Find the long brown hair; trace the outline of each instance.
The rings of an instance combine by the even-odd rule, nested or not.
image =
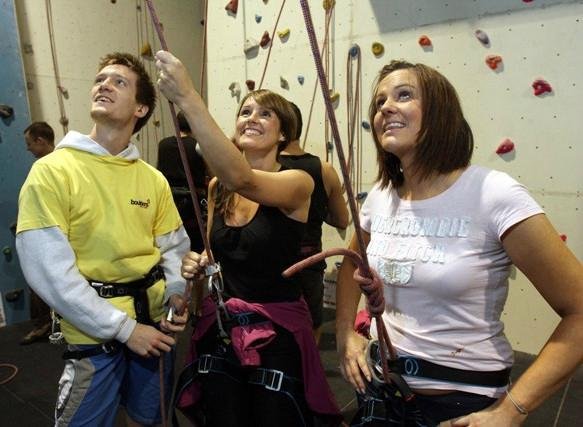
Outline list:
[[[459,99],[456,90],[444,76],[434,69],[423,64],[414,64],[401,60],[394,60],[382,68],[375,81],[372,99],[369,108],[369,115],[370,123],[374,123],[374,118],[378,110],[375,99],[380,82],[391,73],[397,70],[407,69],[414,72],[419,82],[421,94],[422,114],[421,126],[418,136],[413,169],[422,179],[426,179],[438,173],[447,173],[469,165],[472,156],[474,144],[472,131],[464,117]],[[393,154],[383,150],[377,135],[373,131],[373,137],[377,151],[377,161],[380,169],[377,178],[382,189],[390,184],[395,187],[399,187],[405,182],[399,158]]]
[[[264,89],[260,89],[248,93],[240,102],[237,112],[237,118],[246,100],[252,97],[256,103],[265,108],[272,110],[278,118],[280,123],[280,131],[284,138],[278,145],[277,151],[278,155],[294,138],[297,130],[297,121],[296,116],[290,104],[285,98],[278,94],[269,90]],[[211,195],[215,201],[215,208],[218,213],[229,215],[232,211],[234,207],[233,192],[227,189],[218,181],[215,195]]]

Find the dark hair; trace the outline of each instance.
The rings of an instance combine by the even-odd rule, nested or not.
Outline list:
[[[136,84],[136,101],[139,103],[148,107],[148,111],[144,117],[139,118],[134,127],[133,133],[138,132],[147,122],[155,109],[156,99],[156,93],[153,83],[142,62],[136,57],[128,53],[115,52],[104,56],[100,61],[98,71],[100,71],[105,67],[111,65],[122,65],[127,67],[135,73],[138,78]]]
[[[177,118],[179,126],[179,130],[185,133],[191,133],[191,129],[189,124],[185,116],[183,111],[179,111],[177,114]]]
[[[290,101],[290,104],[295,114],[297,123],[296,131],[295,136],[292,140],[297,140],[301,137],[303,125],[303,123],[301,111],[298,106],[294,103]]]
[[[415,73],[420,86],[422,113],[421,127],[419,131],[417,144],[413,166],[414,170],[422,179],[426,179],[437,173],[447,173],[468,166],[472,156],[474,144],[472,131],[464,117],[459,99],[455,88],[444,76],[434,69],[423,64],[414,64],[401,60],[394,60],[382,68],[374,83],[373,95],[369,107],[369,121],[374,124],[374,118],[377,112],[376,95],[380,82],[387,76],[397,70],[407,69]],[[373,137],[377,151],[377,159],[379,166],[378,178],[382,189],[390,184],[396,187],[403,185],[404,178],[399,158],[391,153],[384,151],[374,131]]]
[[[41,137],[47,141],[50,145],[54,145],[54,140],[55,136],[52,127],[42,120],[38,122],[34,122],[25,129],[23,133],[28,134],[34,139]]]
[[[250,92],[244,96],[240,103],[237,113],[238,117],[246,100],[252,97],[256,103],[263,107],[274,111],[280,122],[280,130],[285,140],[278,145],[278,154],[283,151],[290,141],[294,140],[294,136],[296,135],[297,123],[296,115],[290,102],[280,95],[264,88]],[[217,187],[216,194],[214,195],[215,203],[215,208],[220,214],[230,213],[233,207],[233,192],[225,188],[219,181]]]

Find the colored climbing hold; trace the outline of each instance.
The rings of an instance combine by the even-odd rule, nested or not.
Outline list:
[[[361,126],[362,124],[362,127],[366,130],[370,130],[371,128],[371,126],[369,122],[367,121],[362,121]]]
[[[533,1],[534,0],[523,0],[524,3],[529,3]]]
[[[420,46],[424,47],[428,47],[432,46],[432,43],[430,38],[426,35],[422,35],[421,37],[420,35],[418,42]]]
[[[231,96],[234,97],[239,97],[241,93],[241,89],[239,83],[235,82],[233,82],[229,85],[229,89],[231,92]]]
[[[238,8],[238,0],[230,0],[228,4],[225,6],[225,10],[226,10],[231,13],[236,15]]]
[[[364,200],[367,197],[368,193],[369,192],[360,192],[356,195],[356,199],[360,201]]]
[[[264,32],[259,43],[260,46],[263,47],[267,46],[271,40],[270,36],[268,32],[269,31],[264,31]]]
[[[545,93],[550,93],[552,92],[552,88],[550,84],[545,80],[541,79],[537,79],[532,83],[532,87],[534,90],[534,95],[537,96],[541,95]]]
[[[379,42],[374,42],[372,45],[372,53],[377,57],[383,54],[384,52],[384,45]]]
[[[284,89],[289,89],[289,82],[282,76],[280,76],[280,87]]]
[[[482,44],[486,46],[490,43],[488,35],[482,30],[478,29],[474,33],[476,37]]]
[[[337,102],[339,100],[340,96],[341,95],[337,92],[333,92],[331,89],[330,94],[330,101],[333,103]]]
[[[332,151],[334,147],[334,145],[331,141],[327,141],[329,142],[326,142],[326,145],[327,151]]]
[[[323,6],[324,10],[328,11],[335,6],[335,0],[323,0]]]
[[[9,118],[13,116],[14,112],[13,108],[8,105],[4,104],[0,104],[0,117],[5,119]]]
[[[246,80],[246,85],[249,91],[253,91],[255,88],[255,81],[253,80]]]
[[[247,54],[248,54],[259,47],[259,42],[256,40],[252,38],[248,38],[245,40],[244,47],[244,53]]]
[[[153,124],[156,127],[160,127],[161,122],[159,121],[161,120],[155,120],[154,119]]]
[[[353,58],[357,57],[360,51],[360,48],[358,44],[353,44],[350,49],[349,51],[349,55]],[[373,52],[374,54],[374,49]]]
[[[514,150],[514,144],[511,140],[507,138],[500,144],[496,150],[496,154],[500,154],[499,155],[508,153]]]
[[[59,123],[63,126],[68,126],[69,122],[69,119],[65,116],[61,116],[60,120],[59,118]]]
[[[261,16],[257,14],[255,14],[255,19],[256,23],[260,23],[262,19],[262,16]]]
[[[497,70],[499,66],[502,62],[502,57],[498,55],[488,55],[485,61],[488,66],[493,70]]]
[[[69,94],[67,89],[64,87],[60,85],[57,86],[57,87],[65,99],[67,99],[69,98]]]
[[[140,54],[143,58],[152,59],[153,59],[153,53],[151,45],[147,42],[141,47]]]
[[[565,234],[560,234],[560,237],[563,242],[566,242],[567,240],[567,235]]]
[[[281,40],[288,38],[290,34],[290,29],[288,28],[285,29],[280,31],[278,31],[278,35]]]
[[[300,85],[303,85],[305,80],[304,76],[303,75],[299,75],[298,74],[297,79]]]

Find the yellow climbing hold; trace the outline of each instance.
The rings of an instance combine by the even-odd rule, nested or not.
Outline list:
[[[372,52],[375,56],[379,56],[383,54],[384,52],[384,45],[378,42],[374,42],[372,45]]]
[[[278,35],[280,39],[283,39],[289,36],[290,33],[290,29],[288,28],[285,29],[280,31],[278,31]]]
[[[147,59],[153,58],[153,54],[151,45],[150,44],[146,42],[142,47],[140,51],[140,55],[145,58],[149,58]]]
[[[336,103],[339,99],[340,98],[340,94],[337,92],[330,91],[330,100],[332,103]]]

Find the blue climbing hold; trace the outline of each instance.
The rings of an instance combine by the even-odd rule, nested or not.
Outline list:
[[[260,23],[262,19],[262,16],[261,16],[257,14],[256,13],[255,18],[256,23]]]
[[[304,76],[303,75],[299,75],[298,74],[297,79],[300,85],[303,85],[305,80]]]
[[[349,53],[352,58],[356,57],[359,53],[360,49],[358,44],[355,44],[350,48]]]
[[[367,121],[362,121],[362,127],[366,130],[370,130],[371,128],[371,126],[369,122]]]

